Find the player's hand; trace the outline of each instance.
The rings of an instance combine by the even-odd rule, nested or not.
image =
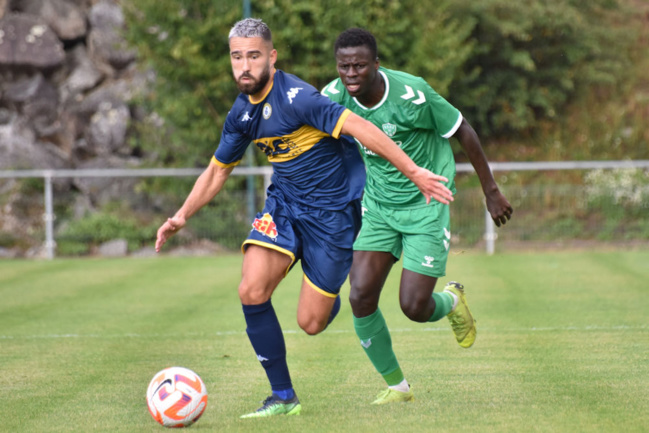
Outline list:
[[[429,204],[432,198],[443,204],[448,204],[454,200],[452,192],[441,182],[448,182],[448,179],[443,176],[437,175],[426,169],[419,167],[419,169],[413,180],[426,199],[426,203]]]
[[[185,226],[186,222],[185,218],[175,216],[171,218],[168,218],[166,222],[158,229],[157,233],[157,237],[155,247],[156,252],[159,252],[168,239],[176,233],[183,227]]]
[[[500,191],[496,190],[486,195],[486,201],[487,209],[491,216],[495,224],[499,227],[511,219],[511,215],[513,214],[513,209],[511,205]]]

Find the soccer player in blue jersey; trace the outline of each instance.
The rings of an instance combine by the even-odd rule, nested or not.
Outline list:
[[[439,277],[444,277],[451,237],[449,207],[440,203],[429,204],[422,200],[416,186],[371,150],[363,140],[358,140],[367,170],[367,179],[363,201],[362,230],[354,244],[354,255],[350,278],[350,301],[354,318],[354,327],[367,356],[388,385],[372,403],[379,404],[413,400],[413,393],[403,374],[393,350],[389,331],[379,306],[379,298],[386,279],[395,261],[403,255],[403,268],[399,290],[400,307],[407,317],[416,322],[433,322],[448,316],[457,341],[462,348],[472,347],[476,337],[476,325],[465,298],[464,286],[451,281],[440,294],[433,292]],[[339,77],[324,88],[323,94],[383,129],[417,164],[449,179],[448,187],[454,192],[455,161],[448,139],[455,136],[468,156],[478,175],[490,214],[498,226],[509,220],[513,209],[496,184],[476,133],[459,111],[438,94],[420,77],[380,67],[376,40],[372,34],[364,29],[352,28],[338,35],[334,50]]]
[[[247,335],[271,385],[272,393],[258,410],[241,416],[247,418],[300,414],[301,406],[292,385],[286,360],[286,350],[282,331],[271,302],[272,293],[297,261],[301,260],[304,276],[298,303],[297,322],[307,334],[313,335],[323,331],[340,309],[339,291],[351,267],[353,242],[360,225],[360,199],[364,182],[364,171],[358,150],[337,139],[342,133],[356,137],[375,153],[385,158],[417,186],[427,202],[432,198],[443,203],[452,201],[452,193],[443,184],[447,179],[417,166],[403,151],[374,125],[321,95],[315,88],[296,77],[275,68],[277,52],[273,47],[270,29],[261,20],[249,18],[236,23],[229,33],[230,56],[234,78],[241,92],[227,116],[219,144],[207,168],[199,177],[181,208],[159,228],[155,248],[159,252],[167,239],[183,227],[188,219],[218,194],[233,169],[241,160],[251,141],[266,153],[274,171],[264,207],[252,224],[252,230],[242,246],[244,253],[241,281],[238,290],[247,326]]]

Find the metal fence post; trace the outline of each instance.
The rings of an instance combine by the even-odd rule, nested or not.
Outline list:
[[[46,173],[44,177],[45,186],[44,187],[44,198],[45,212],[43,218],[44,218],[46,235],[45,246],[47,259],[52,260],[54,257],[54,252],[56,244],[54,240],[53,229],[53,225],[55,217],[53,210],[52,173]]]
[[[495,252],[495,241],[497,237],[497,233],[495,231],[495,225],[488,210],[487,210],[485,205],[485,231],[484,238],[486,242],[486,253],[489,255],[493,255]]]

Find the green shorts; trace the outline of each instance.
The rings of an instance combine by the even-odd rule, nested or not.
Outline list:
[[[434,277],[443,277],[445,273],[451,236],[449,206],[438,203],[415,209],[398,209],[388,208],[368,198],[364,198],[362,205],[362,223],[360,232],[353,246],[355,251],[371,251],[390,252],[398,261],[403,251],[403,268],[417,273]]]

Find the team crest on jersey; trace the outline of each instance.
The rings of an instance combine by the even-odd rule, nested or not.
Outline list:
[[[262,112],[264,119],[269,119],[272,113],[272,108],[270,104],[268,103],[266,103],[263,107],[263,108]]]
[[[268,213],[265,213],[261,218],[257,218],[253,221],[252,225],[253,229],[257,231],[263,235],[268,237],[274,241],[277,239],[278,233],[276,225],[273,220],[272,216]]]
[[[396,125],[390,123],[386,123],[382,125],[382,128],[386,135],[390,137],[393,137],[395,134],[397,129]]]

